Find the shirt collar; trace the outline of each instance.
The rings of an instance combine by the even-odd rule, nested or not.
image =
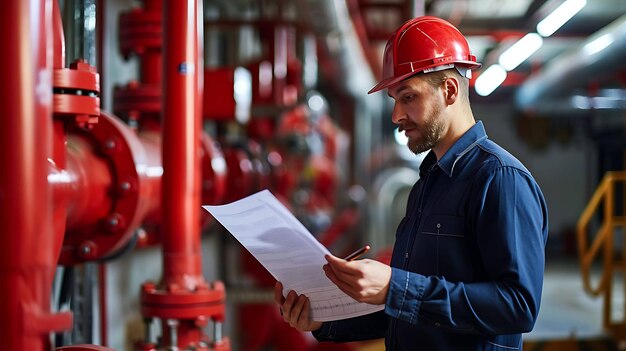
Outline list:
[[[422,161],[419,168],[420,170],[419,174],[420,178],[424,178],[426,176],[426,172],[435,164],[437,163],[436,156],[435,154],[431,149]]]
[[[452,177],[455,165],[462,157],[479,143],[487,138],[487,135],[483,125],[482,121],[478,121],[454,143],[437,163],[440,168],[450,177]],[[430,158],[435,157],[434,152],[431,151],[427,157]]]

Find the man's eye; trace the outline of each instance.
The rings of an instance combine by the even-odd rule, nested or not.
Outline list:
[[[404,96],[403,95],[403,100],[405,101],[409,101],[414,100],[412,99],[416,96],[413,94],[409,94]]]

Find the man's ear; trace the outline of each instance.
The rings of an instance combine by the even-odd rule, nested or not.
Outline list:
[[[447,105],[451,105],[455,103],[459,96],[460,90],[460,84],[459,80],[455,77],[448,77],[444,82],[444,99]]]

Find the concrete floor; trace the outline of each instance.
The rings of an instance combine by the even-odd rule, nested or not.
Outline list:
[[[601,337],[605,335],[602,325],[602,299],[593,297],[584,291],[579,265],[577,261],[572,259],[547,261],[544,279],[544,286],[540,313],[534,330],[525,336],[525,340],[563,339],[570,338],[576,339]],[[617,315],[619,311],[614,309]]]
[[[603,297],[593,297],[584,291],[582,279],[578,261],[573,259],[567,260],[554,260],[547,263],[546,267],[541,310],[534,330],[524,336],[524,351],[603,351],[626,350],[626,344],[611,337],[603,327]],[[614,274],[612,319],[614,323],[624,319],[624,278],[618,274]],[[594,287],[601,272],[600,266],[592,271],[592,284]]]

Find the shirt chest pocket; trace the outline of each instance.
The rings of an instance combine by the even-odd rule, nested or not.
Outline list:
[[[429,273],[440,276],[444,276],[449,279],[455,278],[461,272],[466,269],[462,267],[467,261],[469,255],[466,234],[465,221],[463,217],[448,215],[430,215],[425,218],[421,226],[419,240],[420,244],[418,250],[417,257],[424,257],[424,267],[428,267]]]
[[[463,238],[464,236],[464,218],[450,215],[431,215],[426,217],[422,226],[421,231],[421,235],[430,235],[442,237]]]

